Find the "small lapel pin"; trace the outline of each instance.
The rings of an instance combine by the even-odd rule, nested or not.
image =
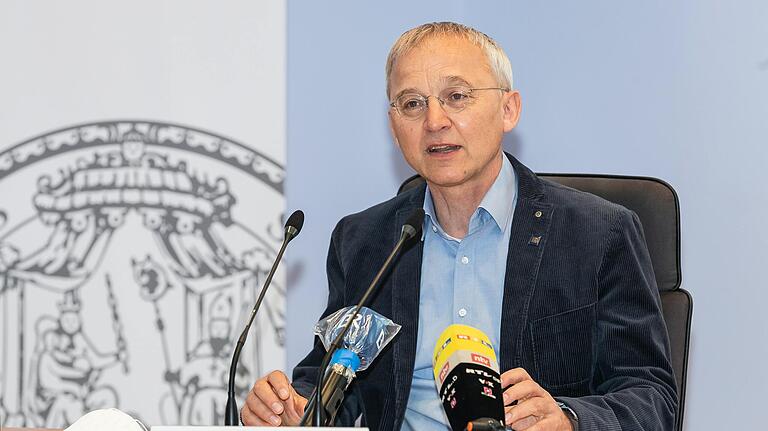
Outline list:
[[[531,245],[536,246],[538,247],[541,241],[541,236],[532,236],[530,239],[528,244]]]

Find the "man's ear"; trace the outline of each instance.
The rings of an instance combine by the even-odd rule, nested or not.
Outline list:
[[[521,98],[520,93],[516,90],[512,90],[504,94],[503,103],[503,110],[504,132],[508,132],[515,128],[520,118],[521,106]]]

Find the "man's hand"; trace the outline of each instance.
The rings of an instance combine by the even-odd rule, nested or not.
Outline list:
[[[286,375],[280,371],[274,371],[257,380],[247,397],[246,402],[241,411],[241,419],[245,425],[254,426],[297,426],[301,420],[307,400],[296,392],[291,385]]]
[[[542,431],[574,431],[571,423],[552,396],[534,381],[524,369],[516,368],[501,374],[502,387],[507,388],[504,392],[503,397],[505,408],[505,424],[517,430]]]

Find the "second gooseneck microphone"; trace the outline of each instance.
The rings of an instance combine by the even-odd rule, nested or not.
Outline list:
[[[241,352],[247,338],[248,333],[262,302],[266,292],[281,260],[288,243],[297,236],[303,227],[304,219],[304,213],[300,210],[295,210],[285,223],[284,232],[284,239],[270,271],[267,276],[258,298],[251,312],[249,320],[238,340],[234,351],[229,372],[227,400],[225,410],[225,426],[234,426],[239,424],[239,417],[238,410],[235,398],[235,383],[237,366]]]
[[[336,407],[340,402],[331,387],[330,393],[324,394],[326,371],[332,357],[341,344],[352,323],[362,307],[366,305],[369,298],[385,272],[389,269],[393,260],[400,252],[407,241],[419,235],[423,226],[424,212],[423,208],[416,208],[411,214],[402,227],[400,236],[395,246],[366,290],[356,307],[354,312],[345,326],[329,347],[319,367],[316,388],[306,408],[300,426],[307,426],[311,424],[315,426],[326,426],[330,424],[325,417],[328,412],[326,401],[331,401]]]

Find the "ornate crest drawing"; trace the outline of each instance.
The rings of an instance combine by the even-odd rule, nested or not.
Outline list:
[[[84,124],[50,132],[0,152],[0,336],[0,426],[66,427],[87,411],[111,405],[122,409],[150,424],[222,424],[231,344],[248,314],[282,238],[284,167],[252,148],[209,132],[175,124],[127,120]],[[239,370],[242,395],[254,378],[267,370],[284,367],[284,278],[278,273],[266,301]]]

